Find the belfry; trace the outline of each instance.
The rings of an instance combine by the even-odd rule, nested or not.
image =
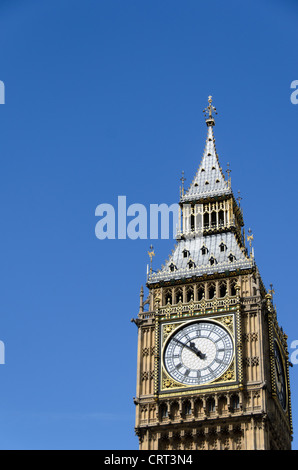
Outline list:
[[[144,291],[141,287],[139,314],[134,320],[138,329],[137,383],[135,402],[136,408],[136,432],[141,450],[291,450],[292,428],[287,337],[279,325],[272,299],[272,289],[266,290],[254,257],[251,231],[245,236],[243,214],[239,199],[233,195],[229,170],[227,179],[221,168],[215,144],[214,131],[216,110],[210,96],[205,111],[207,135],[204,152],[197,172],[188,188],[184,189],[184,174],[182,178],[179,206],[179,221],[175,248],[159,271],[149,270],[147,280],[148,296],[144,301]],[[154,253],[151,245],[150,250],[151,261]]]

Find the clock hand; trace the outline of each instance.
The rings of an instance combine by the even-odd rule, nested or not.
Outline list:
[[[203,359],[207,356],[204,354],[196,348],[193,342],[190,342],[190,345],[186,344],[175,338],[174,339],[175,341],[185,347],[189,349],[193,352],[199,357],[202,359]]]
[[[201,352],[201,351],[196,348],[195,343],[191,342],[190,341],[190,346],[196,354],[196,355],[202,359],[203,359],[207,356]]]
[[[178,338],[173,338],[175,342],[176,342],[182,345],[183,346],[188,348],[192,350],[192,348],[186,344],[177,339]]]

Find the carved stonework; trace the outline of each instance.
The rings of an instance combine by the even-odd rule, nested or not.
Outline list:
[[[240,195],[236,199],[232,190],[229,166],[226,175],[220,166],[214,139],[215,109],[209,96],[206,110],[207,138],[200,166],[188,189],[184,188],[183,175],[179,206],[179,217],[175,247],[161,269],[153,265],[154,252],[152,245],[148,254],[150,258],[146,287],[149,292],[144,302],[144,291],[141,287],[138,317],[132,320],[136,325],[138,347],[137,364],[137,384],[134,402],[136,406],[136,432],[141,450],[286,450],[291,448],[292,425],[287,336],[280,326],[273,298],[274,291],[272,287],[267,292],[254,257],[252,244],[254,235],[245,229]]]
[[[172,379],[164,375],[163,374],[162,387],[164,389],[181,388],[181,384],[178,383]]]
[[[244,358],[244,363],[245,365],[250,367],[251,366],[258,366],[259,364],[259,357],[257,356],[253,356],[255,357],[248,357]]]
[[[231,381],[235,380],[235,368],[234,361],[229,368],[220,378],[215,381],[218,382],[224,382]]]

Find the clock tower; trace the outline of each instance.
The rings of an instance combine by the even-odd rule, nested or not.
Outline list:
[[[229,175],[225,177],[220,165],[215,145],[214,131],[216,111],[209,96],[208,106],[205,110],[207,129],[206,145],[199,168],[189,188],[185,191],[183,177],[179,206],[179,222],[176,246],[163,267],[157,272],[150,269],[147,280],[148,296],[144,301],[144,291],[141,287],[139,314],[133,321],[138,327],[137,385],[135,401],[136,409],[136,432],[141,450],[291,450],[292,428],[287,337],[278,323],[276,310],[272,301],[272,287],[268,292],[262,281],[254,256],[251,230],[245,240],[243,215],[240,203],[234,196]],[[151,259],[154,253],[151,246]]]

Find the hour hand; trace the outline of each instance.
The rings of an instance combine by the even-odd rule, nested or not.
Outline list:
[[[202,353],[202,352],[198,350],[193,342],[190,342],[190,347],[196,354],[199,358],[203,359],[207,356],[206,355]]]

